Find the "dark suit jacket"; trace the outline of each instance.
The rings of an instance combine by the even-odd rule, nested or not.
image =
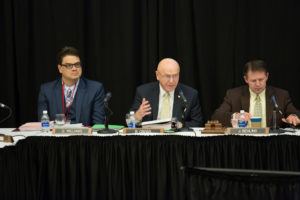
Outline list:
[[[200,100],[199,102],[198,92],[194,89],[188,86],[179,83],[174,93],[174,99],[173,112],[172,117],[176,117],[180,121],[182,122],[182,104],[181,99],[178,98],[179,88],[181,88],[187,100],[187,107],[184,120],[185,120],[185,127],[198,127],[203,125],[203,119],[201,111]],[[133,105],[130,110],[134,111],[138,110],[143,98],[149,101],[152,109],[150,115],[145,115],[142,121],[148,121],[157,119],[159,103],[159,82],[153,82],[139,86],[136,90],[136,94]]]
[[[70,123],[82,123],[83,125],[104,124],[105,114],[103,100],[105,95],[104,92],[104,88],[101,83],[83,78],[81,78],[74,98],[76,98],[76,106],[75,110],[76,114],[76,120]],[[40,120],[42,115],[43,110],[47,110],[50,120],[55,120],[55,115],[58,114],[63,113],[62,92],[62,82],[61,77],[60,79],[50,82],[41,85],[38,101],[38,120]]]
[[[250,102],[250,94],[248,85],[247,85],[236,88],[230,89],[227,92],[223,102],[219,108],[214,112],[212,116],[212,120],[219,120],[223,125],[227,126],[231,126],[231,116],[232,114],[241,110],[245,110],[245,112],[249,112]],[[275,95],[279,108],[283,113],[285,118],[291,114],[295,114],[300,118],[300,111],[295,108],[290,98],[288,91],[270,86],[266,86],[266,121],[267,127],[273,127],[273,111],[274,105],[271,99],[271,94]],[[277,110],[277,126],[281,127],[285,126],[281,119],[282,117]]]

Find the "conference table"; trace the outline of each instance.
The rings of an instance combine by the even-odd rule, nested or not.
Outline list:
[[[32,132],[17,132],[12,129],[0,129],[0,133],[14,136],[15,143],[0,143],[0,199],[115,199],[130,200],[153,199],[157,200],[164,199],[173,199],[177,200],[190,199],[188,185],[185,173],[181,168],[182,166],[193,167],[244,169],[289,171],[296,172],[300,171],[300,130],[288,130],[283,134],[232,135],[222,134],[201,134],[202,128],[196,128],[190,132],[125,134],[121,133],[111,134],[98,134],[94,132],[90,135],[65,135],[61,136],[38,131]],[[204,192],[210,195],[210,199],[219,199],[208,184],[215,183],[210,179],[201,179],[201,186]],[[221,188],[234,191],[238,185],[245,184],[238,182],[232,182],[232,178],[225,177],[234,187],[219,187],[218,194],[232,194],[227,191],[221,191]],[[288,187],[300,190],[298,178],[284,178],[284,184],[293,184]],[[276,194],[276,186],[265,187],[259,186],[272,195]],[[251,191],[247,190],[242,193],[251,197]],[[281,180],[274,179],[272,183],[280,184]],[[247,182],[248,179],[244,177],[239,180]],[[226,184],[221,180],[218,184]]]

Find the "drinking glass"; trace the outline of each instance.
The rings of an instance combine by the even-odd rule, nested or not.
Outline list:
[[[58,126],[63,126],[65,122],[65,115],[63,114],[56,114],[55,120],[55,124]]]

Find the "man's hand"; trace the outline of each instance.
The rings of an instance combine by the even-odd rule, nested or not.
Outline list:
[[[292,114],[290,115],[286,118],[282,118],[282,121],[286,123],[293,124],[295,126],[297,126],[300,122],[300,120],[297,115]]]
[[[144,116],[147,115],[151,114],[151,107],[149,103],[149,101],[148,101],[144,98],[143,97],[142,103],[137,111],[136,111],[135,115],[135,119],[139,121],[141,121]]]
[[[246,112],[244,112],[245,119],[249,122],[251,118],[252,117],[250,113]],[[239,119],[240,115],[240,113],[234,113],[234,117],[235,119]]]
[[[178,122],[178,128],[182,128],[183,126],[183,125],[179,120]]]

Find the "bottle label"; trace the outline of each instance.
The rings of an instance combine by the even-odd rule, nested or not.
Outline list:
[[[50,125],[49,121],[45,121],[47,122],[42,122],[41,125],[42,127],[46,128],[50,127]]]
[[[238,121],[238,126],[241,127],[247,127],[247,121],[241,120]]]
[[[128,125],[128,128],[136,128],[136,123],[132,122],[131,121]]]

